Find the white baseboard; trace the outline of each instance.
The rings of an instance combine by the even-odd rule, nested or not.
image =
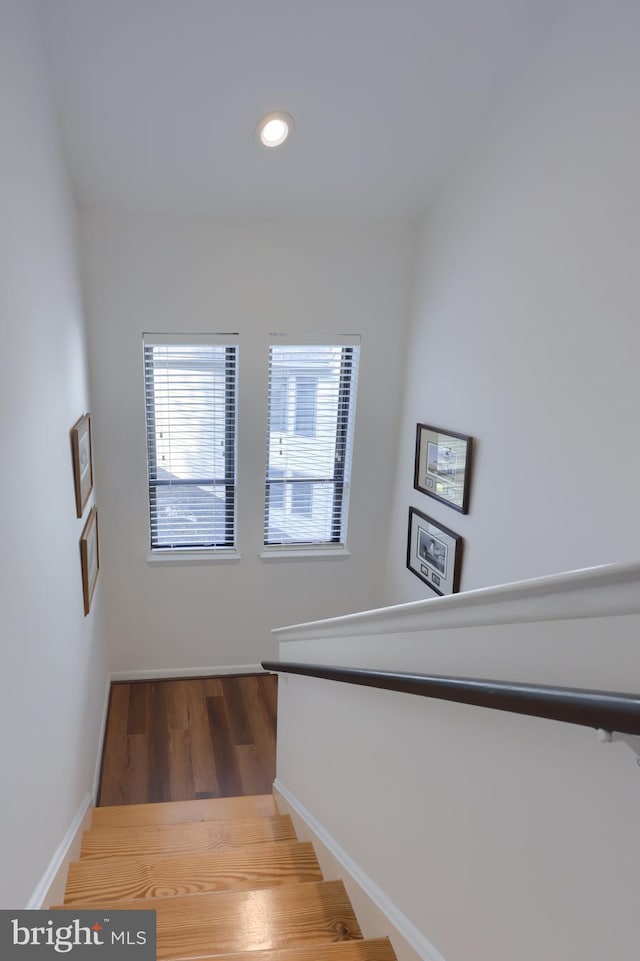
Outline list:
[[[87,794],[83,800],[70,826],[58,848],[54,854],[49,865],[26,906],[29,910],[46,908],[52,904],[61,904],[63,900],[68,866],[70,862],[78,858],[83,830],[88,828],[92,812],[92,794]]]
[[[112,672],[110,676],[110,682],[123,681],[139,681],[161,679],[219,676],[238,674],[248,674],[265,673],[260,664],[247,664],[243,665],[229,665],[212,667],[155,669],[151,669],[132,671],[122,671]]]
[[[365,937],[389,936],[399,961],[444,961],[443,957],[397,906],[348,854],[290,790],[277,778],[273,785],[273,791],[280,811],[291,815],[300,839],[312,841],[325,878],[343,880]]]

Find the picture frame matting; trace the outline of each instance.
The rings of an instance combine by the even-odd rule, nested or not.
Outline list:
[[[414,474],[414,488],[421,492],[462,513],[468,513],[473,440],[471,436],[421,423],[417,423]]]
[[[406,567],[426,584],[437,594],[441,596],[459,592],[463,543],[463,537],[414,507],[409,507]]]

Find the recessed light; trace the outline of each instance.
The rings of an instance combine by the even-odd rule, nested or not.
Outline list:
[[[267,114],[261,119],[256,128],[256,136],[258,140],[263,146],[271,148],[281,146],[293,132],[294,128],[294,120],[289,114],[280,111]]]

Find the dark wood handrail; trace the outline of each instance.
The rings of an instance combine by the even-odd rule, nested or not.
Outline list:
[[[596,690],[591,690],[469,678],[397,672],[278,661],[263,661],[262,666],[265,670],[277,673],[295,674],[386,690],[423,696],[559,721],[627,734],[640,735],[640,695]]]

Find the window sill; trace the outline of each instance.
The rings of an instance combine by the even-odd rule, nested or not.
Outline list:
[[[177,566],[224,563],[234,563],[241,560],[241,555],[235,551],[195,551],[191,552],[163,551],[153,551],[147,555],[146,562],[151,565]]]
[[[331,559],[336,560],[344,559],[351,556],[351,552],[345,548],[338,548],[334,549],[326,548],[310,549],[295,548],[289,549],[285,548],[281,549],[265,550],[259,554],[261,560],[270,562],[275,561],[300,560],[327,560]]]

